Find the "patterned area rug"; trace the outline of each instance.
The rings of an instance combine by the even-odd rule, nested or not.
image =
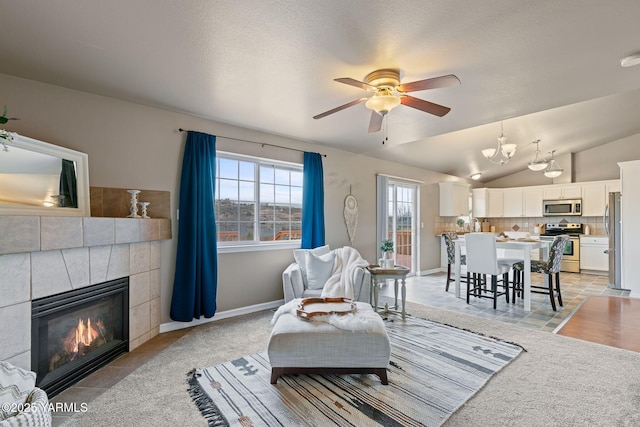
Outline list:
[[[396,426],[440,426],[495,374],[521,353],[522,348],[517,345],[434,322],[409,316],[406,320],[389,319],[385,322],[392,349],[388,374],[389,386],[381,385],[376,375],[304,375],[280,377],[276,385],[270,384],[270,366],[266,351],[247,356],[205,369],[197,369],[189,373],[190,394],[210,426]]]

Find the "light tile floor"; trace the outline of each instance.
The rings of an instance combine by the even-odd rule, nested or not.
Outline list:
[[[608,276],[591,274],[561,273],[560,281],[564,307],[558,307],[556,313],[552,310],[548,296],[532,293],[531,312],[524,311],[522,299],[518,299],[516,303],[506,303],[504,296],[499,299],[497,309],[493,309],[493,302],[487,299],[471,298],[470,304],[466,304],[466,285],[461,283],[461,298],[456,298],[454,292],[454,282],[450,284],[449,291],[445,292],[446,273],[438,273],[425,276],[408,277],[406,283],[407,301],[417,302],[467,314],[531,328],[552,332],[559,325],[590,295],[619,296],[628,296],[629,290],[615,290],[608,287]],[[392,302],[394,293],[393,280],[381,286],[378,295],[388,298],[386,302]],[[532,273],[532,283],[543,283],[543,275],[536,273]]]

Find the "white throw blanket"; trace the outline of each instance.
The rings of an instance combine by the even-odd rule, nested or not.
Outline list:
[[[368,262],[362,258],[358,251],[352,247],[347,246],[335,249],[336,258],[332,274],[324,285],[321,296],[324,297],[342,297],[354,299],[354,281],[357,267],[368,267]]]
[[[384,325],[380,320],[380,316],[372,310],[359,310],[354,313],[342,314],[320,315],[314,316],[312,321],[318,321],[328,323],[339,329],[354,331],[360,331],[379,332],[384,329]],[[296,311],[299,307],[302,299],[298,298],[292,300],[278,308],[272,319],[271,323],[274,325],[280,316],[286,314],[290,314],[297,317]],[[300,321],[308,321],[306,320],[300,319]]]

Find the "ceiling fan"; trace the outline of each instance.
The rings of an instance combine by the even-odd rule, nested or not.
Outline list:
[[[380,131],[384,116],[392,109],[401,104],[441,117],[449,112],[450,108],[407,95],[408,92],[412,92],[459,85],[461,81],[453,74],[402,84],[400,82],[400,69],[379,69],[368,74],[363,82],[350,78],[336,78],[335,81],[360,88],[374,93],[373,96],[360,98],[315,116],[314,119],[319,119],[355,105],[365,102],[365,106],[372,110],[368,133]]]

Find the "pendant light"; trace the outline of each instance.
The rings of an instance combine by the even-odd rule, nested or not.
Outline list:
[[[536,146],[535,156],[534,160],[528,163],[528,168],[533,171],[541,171],[547,168],[550,163],[540,154],[539,145],[540,139],[532,142],[537,145]]]
[[[515,144],[506,144],[506,136],[504,136],[503,124],[501,121],[501,135],[497,138],[498,144],[496,148],[490,148],[482,150],[482,154],[485,158],[493,163],[503,165],[505,164],[512,158],[516,151],[517,145]]]
[[[549,178],[556,178],[560,176],[564,171],[556,162],[554,159],[554,154],[556,150],[552,150],[550,153],[551,155],[551,159],[548,166],[544,171],[544,175]]]

